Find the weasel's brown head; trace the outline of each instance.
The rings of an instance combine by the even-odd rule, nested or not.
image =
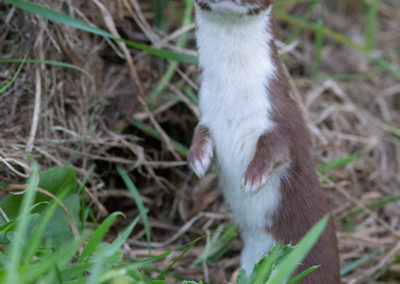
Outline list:
[[[195,2],[200,9],[206,11],[211,12],[215,12],[233,14],[241,14],[254,15],[258,14],[262,11],[267,10],[271,4],[273,4],[274,0],[195,0]]]

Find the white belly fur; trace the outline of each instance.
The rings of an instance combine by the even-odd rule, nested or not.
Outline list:
[[[271,9],[256,16],[240,19],[240,23],[228,16],[220,17],[197,9],[199,60],[203,71],[201,82],[200,98],[199,105],[201,113],[200,123],[206,126],[210,130],[217,160],[220,182],[225,198],[233,212],[235,221],[240,229],[244,244],[242,255],[242,265],[249,274],[256,261],[272,247],[275,242],[273,236],[266,229],[272,225],[272,216],[277,209],[281,200],[280,187],[280,180],[285,176],[288,165],[284,165],[272,172],[265,186],[255,194],[247,194],[241,188],[241,181],[244,173],[254,154],[258,138],[264,133],[274,129],[274,123],[269,119],[272,106],[266,88],[275,71],[270,55],[268,43],[272,35],[268,26]]]

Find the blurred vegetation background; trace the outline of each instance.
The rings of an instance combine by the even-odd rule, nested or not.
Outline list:
[[[135,227],[131,236],[122,242],[123,256],[138,259],[148,259],[148,246],[151,238],[152,256],[171,252],[171,256],[153,264],[160,272],[186,249],[181,246],[204,236],[168,271],[169,282],[193,279],[217,283],[230,281],[239,264],[241,244],[214,174],[210,172],[202,181],[195,178],[186,165],[185,157],[199,114],[197,107],[198,77],[193,0],[159,0],[91,0],[32,1],[6,0],[0,3],[0,175],[3,219],[13,216],[11,195],[19,186],[9,186],[25,181],[32,171],[31,158],[35,159],[42,169],[68,165],[73,167],[61,171],[63,176],[76,172],[77,176],[67,180],[80,190],[80,195],[64,202],[72,213],[91,224],[102,221],[113,212],[122,211],[127,218],[113,218],[114,224],[105,238],[111,240],[139,216],[145,216]],[[290,77],[290,89],[307,115],[306,119],[313,138],[314,156],[324,193],[331,205],[336,222],[344,283],[398,283],[400,279],[400,111],[400,0],[275,0],[276,42]],[[50,184],[54,172],[45,177]],[[60,188],[55,188],[53,194],[61,194]]]

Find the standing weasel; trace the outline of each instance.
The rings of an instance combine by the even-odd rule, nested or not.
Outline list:
[[[244,242],[241,260],[241,264],[248,274],[252,271],[254,265],[276,242],[296,244],[318,220],[328,212],[328,207],[321,194],[319,184],[310,152],[309,134],[299,108],[293,98],[289,94],[286,77],[274,43],[273,26],[273,0],[196,0],[197,41],[199,50],[199,62],[202,70],[199,103],[201,114],[200,122],[196,128],[188,157],[190,167],[200,178],[204,175],[215,153],[218,175],[225,198],[230,206]],[[333,221],[330,220],[324,232],[296,272],[300,272],[314,265],[322,266],[304,278],[300,283],[340,283],[337,243]]]

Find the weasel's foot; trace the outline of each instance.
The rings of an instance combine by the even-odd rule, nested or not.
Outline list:
[[[264,161],[260,161],[259,159],[253,159],[250,163],[243,177],[242,182],[242,188],[248,193],[255,193],[259,191],[265,184],[272,168]]]
[[[213,155],[212,143],[210,138],[205,139],[196,144],[192,144],[188,155],[188,159],[189,165],[193,172],[200,178],[204,176],[211,162]]]

